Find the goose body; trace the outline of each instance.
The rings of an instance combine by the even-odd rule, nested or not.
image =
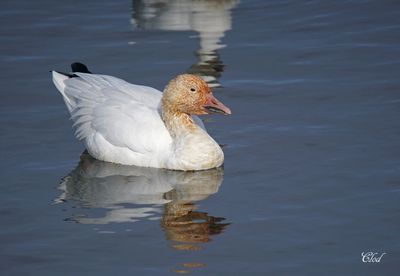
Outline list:
[[[191,75],[180,75],[169,82],[163,93],[153,88],[145,86],[132,84],[115,77],[90,73],[84,65],[78,64],[83,66],[81,70],[68,74],[53,71],[53,82],[60,92],[71,115],[76,137],[83,141],[90,155],[99,160],[127,165],[172,169],[177,170],[203,170],[221,166],[224,160],[224,155],[219,145],[210,137],[201,121],[196,115],[208,114],[210,110],[230,115],[230,110],[214,98],[206,83],[198,77]]]

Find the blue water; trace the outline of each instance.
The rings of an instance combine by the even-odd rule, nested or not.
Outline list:
[[[399,212],[400,180],[400,5],[395,1],[205,1],[77,1],[22,0],[0,2],[0,128],[1,146],[0,241],[0,275],[174,275],[179,274],[216,275],[398,275],[400,268]],[[205,117],[205,123],[210,133],[223,147],[226,159],[224,168],[203,172],[189,173],[121,166],[97,161],[85,154],[83,145],[74,138],[66,107],[50,78],[49,69],[68,70],[69,64],[76,61],[85,62],[93,72],[114,75],[134,83],[149,85],[162,90],[169,79],[182,72],[196,73],[206,79],[219,99],[232,109],[233,115]],[[363,263],[361,253],[372,251],[384,255],[379,263]]]

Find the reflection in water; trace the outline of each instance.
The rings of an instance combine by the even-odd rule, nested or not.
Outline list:
[[[223,180],[223,169],[219,168],[205,171],[185,172],[151,168],[143,168],[131,166],[126,166],[95,160],[86,153],[82,153],[80,164],[67,176],[61,181],[60,188],[63,192],[56,200],[56,202],[73,201],[79,202],[89,209],[98,208],[103,208],[107,209],[106,215],[102,217],[88,217],[88,215],[78,215],[68,219],[83,224],[105,224],[115,222],[133,222],[137,221],[161,219],[161,226],[165,231],[167,239],[178,243],[172,246],[177,249],[199,249],[195,244],[210,241],[210,236],[221,233],[229,224],[221,223],[224,218],[213,217],[203,212],[196,211],[197,206],[193,202],[205,199],[210,195],[216,193]]]
[[[221,86],[218,81],[224,66],[218,55],[217,50],[226,46],[220,43],[226,31],[230,30],[232,24],[231,9],[238,4],[239,0],[141,0],[137,1],[133,0],[133,6],[132,23],[135,27],[148,30],[158,29],[159,30],[182,31],[192,30],[197,32],[200,40],[200,49],[195,52],[199,61],[188,69],[189,73],[196,74],[200,76],[208,82],[210,86],[215,87]]]
[[[229,224],[225,223],[221,223],[225,218],[216,217],[210,216],[206,213],[196,211],[197,206],[191,202],[192,199],[186,198],[181,196],[182,192],[188,194],[187,187],[180,191],[175,189],[167,193],[166,197],[171,199],[171,202],[167,203],[164,208],[164,213],[161,224],[166,234],[166,239],[180,243],[174,245],[174,248],[184,250],[195,250],[200,248],[193,243],[202,243],[210,241],[210,235],[220,234]]]

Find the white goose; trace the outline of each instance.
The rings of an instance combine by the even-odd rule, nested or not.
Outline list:
[[[97,159],[120,164],[171,169],[176,170],[203,170],[221,166],[224,160],[224,155],[219,145],[208,135],[201,120],[194,115],[200,115],[212,113],[231,114],[230,110],[214,97],[206,82],[199,77],[187,74],[180,75],[170,81],[166,87],[163,93],[151,87],[131,84],[115,77],[90,73],[86,66],[80,63],[73,63],[71,74],[53,71],[53,82],[63,96],[66,105],[70,113],[76,129],[76,137],[84,142],[90,155]]]

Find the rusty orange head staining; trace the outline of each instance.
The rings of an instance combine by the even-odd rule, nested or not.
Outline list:
[[[177,76],[169,82],[164,91],[164,94],[162,100],[163,109],[167,109],[171,112],[176,113],[184,113],[190,115],[201,115],[213,113],[231,114],[230,110],[213,96],[212,92],[207,83],[201,78],[197,76],[189,74],[183,74]]]

